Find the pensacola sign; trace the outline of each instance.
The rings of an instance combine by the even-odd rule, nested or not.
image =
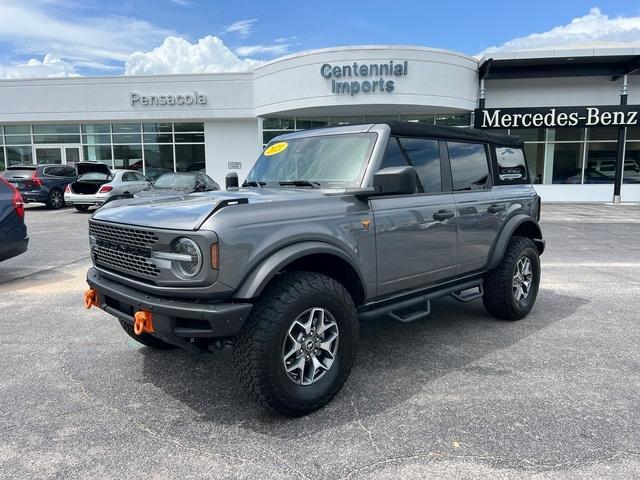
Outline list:
[[[408,72],[408,61],[396,61],[390,60],[390,62],[370,64],[359,64],[358,62],[342,65],[332,65],[328,63],[322,64],[320,68],[320,75],[326,79],[331,79],[331,91],[335,94],[346,94],[355,95],[360,92],[369,93],[384,92],[389,93],[394,91],[395,87],[395,81],[385,78],[391,76],[406,76]],[[341,79],[348,79],[346,82]]]
[[[129,93],[130,106],[135,106],[139,105],[144,106],[167,105],[202,105],[207,104],[207,97],[205,94],[195,91],[190,93],[178,94],[141,94],[138,92],[133,91]]]
[[[477,128],[550,128],[602,126],[614,126],[621,127],[638,125],[640,118],[638,114],[640,110],[640,105],[608,105],[602,106],[550,107],[526,108],[510,108],[476,109],[474,113],[475,117],[473,125]]]

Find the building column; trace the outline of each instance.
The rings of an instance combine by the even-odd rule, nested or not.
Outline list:
[[[626,127],[623,126],[618,129],[618,134],[617,157],[615,177],[613,200],[614,204],[621,204],[621,188],[623,179],[626,133]],[[620,106],[626,106],[628,102],[628,92],[629,88],[628,81],[628,75],[623,75],[623,83],[620,98]]]

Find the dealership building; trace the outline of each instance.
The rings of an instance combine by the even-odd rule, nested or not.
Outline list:
[[[640,63],[640,48],[605,45],[583,45],[573,48],[494,53],[479,59],[456,52],[415,46],[357,46],[315,50],[280,58],[245,73],[27,79],[0,81],[0,167],[21,163],[72,163],[80,161],[102,161],[115,168],[137,169],[152,178],[169,171],[204,170],[222,185],[228,172],[237,172],[241,179],[247,174],[264,145],[280,133],[326,126],[399,120],[464,127],[473,126],[516,134],[523,138],[532,180],[545,201],[610,201],[618,194],[623,201],[640,201],[640,81],[634,82]]]

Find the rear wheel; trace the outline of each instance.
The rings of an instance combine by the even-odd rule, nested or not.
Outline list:
[[[134,331],[133,325],[129,324],[129,323],[119,319],[119,321],[122,327],[129,336],[136,341],[146,346],[154,349],[165,350],[169,350],[177,347],[164,341],[152,335],[145,333],[141,333],[140,335],[136,335]]]
[[[291,272],[279,275],[267,288],[256,303],[250,316],[236,340],[234,347],[234,363],[240,383],[260,404],[277,413],[288,416],[300,416],[318,409],[330,401],[338,392],[348,377],[355,358],[358,330],[356,308],[350,295],[340,283],[324,275],[308,272]]]
[[[483,302],[489,313],[501,319],[510,320],[518,320],[524,318],[531,310],[535,302],[539,288],[540,276],[540,264],[538,251],[532,239],[524,237],[514,236],[510,241],[500,265],[485,275]]]
[[[86,212],[89,208],[89,206],[87,205],[75,205],[75,209],[78,211],[82,212]]]
[[[65,206],[65,203],[63,194],[60,190],[54,189],[50,191],[46,204],[49,209],[59,209]]]

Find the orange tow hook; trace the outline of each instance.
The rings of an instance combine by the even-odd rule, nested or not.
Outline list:
[[[84,294],[84,305],[86,309],[90,309],[93,306],[98,306],[98,296],[97,291],[93,289],[88,289]]]
[[[153,324],[151,312],[142,310],[135,312],[134,332],[137,336],[143,333],[154,333],[155,331]]]

